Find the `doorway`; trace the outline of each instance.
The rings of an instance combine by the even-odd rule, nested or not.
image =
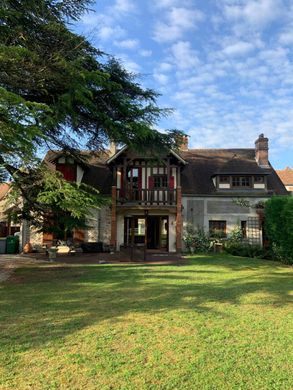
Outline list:
[[[168,251],[168,216],[147,216],[147,249],[155,250],[159,250]]]
[[[124,246],[131,246],[132,241],[136,247],[145,247],[150,250],[168,251],[169,240],[168,233],[169,229],[169,225],[168,216],[137,216],[129,217],[128,216],[124,218]]]

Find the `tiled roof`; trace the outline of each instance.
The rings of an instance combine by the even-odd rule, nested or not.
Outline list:
[[[213,195],[219,193],[214,186],[212,178],[218,174],[262,174],[267,176],[268,188],[268,192],[283,195],[288,193],[273,168],[266,169],[259,167],[255,159],[255,149],[191,149],[180,153],[183,158],[189,163],[184,167],[182,175],[182,190],[183,194]]]
[[[0,186],[0,200],[2,200],[5,196],[9,190],[10,189],[10,185],[7,183],[1,183]]]
[[[286,168],[282,170],[276,170],[277,173],[280,178],[284,184],[285,185],[293,185],[293,169],[289,167]]]
[[[181,184],[182,188],[182,193],[188,195],[194,194],[199,195],[214,195],[220,193],[216,191],[212,178],[218,174],[244,174],[257,175],[261,174],[267,176],[268,190],[270,194],[286,195],[287,192],[282,182],[272,167],[266,169],[259,167],[255,159],[255,149],[191,149],[184,152],[180,152],[180,156],[189,164],[183,167]],[[95,187],[103,194],[107,195],[111,195],[112,175],[110,168],[106,163],[109,157],[107,152],[94,153],[86,151],[82,151],[80,156],[84,156],[83,164],[84,172],[82,182]],[[47,153],[45,160],[51,163],[63,152],[52,151]],[[266,196],[267,192],[262,193],[259,189],[256,194]],[[245,195],[248,195],[246,190]]]

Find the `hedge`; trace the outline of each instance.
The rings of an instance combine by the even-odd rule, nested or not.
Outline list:
[[[287,264],[293,264],[293,197],[289,196],[275,196],[266,202],[265,207],[265,231],[270,243],[270,246],[276,258]]]

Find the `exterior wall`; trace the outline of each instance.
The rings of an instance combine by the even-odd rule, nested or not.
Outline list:
[[[116,250],[120,250],[120,246],[124,244],[124,213],[123,215],[119,214],[118,216],[117,214],[117,237],[116,246],[117,244]]]
[[[91,214],[88,218],[87,222],[90,227],[85,233],[85,242],[96,242],[100,241],[106,244],[110,244],[111,228],[111,212],[110,207],[106,206],[102,206],[100,210],[92,210]]]
[[[30,243],[34,246],[32,247],[41,247],[43,244],[43,233],[39,232],[37,232],[35,228],[30,227],[30,231],[29,238]]]
[[[84,170],[78,165],[77,164],[76,180],[77,183],[80,184],[82,180],[84,172]]]
[[[110,245],[111,225],[111,212],[110,207],[105,206],[98,210],[94,209],[91,213],[87,220],[87,224],[89,225],[89,229],[85,231],[85,235],[84,238],[85,242],[96,242],[100,241],[106,244]],[[33,247],[39,247],[43,245],[43,233],[39,233],[33,228],[28,226],[28,222],[24,222],[21,229],[22,245],[23,247],[29,241]]]
[[[258,216],[254,207],[245,207],[235,204],[232,197],[202,197],[190,196],[192,197],[183,196],[182,202],[183,206],[183,228],[189,223],[191,224],[196,228],[203,228],[207,233],[209,230],[209,220],[221,220],[226,221],[226,230],[227,236],[235,227],[240,226],[240,221],[246,221],[250,217],[258,217]],[[252,205],[265,200],[264,198],[254,198],[252,199],[247,199]],[[260,245],[262,241],[261,232],[260,233]]]
[[[176,252],[176,216],[174,215],[169,215],[169,252]]]

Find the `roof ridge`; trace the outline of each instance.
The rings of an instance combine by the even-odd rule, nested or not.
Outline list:
[[[237,150],[244,151],[249,150],[251,151],[255,149],[253,148],[190,148],[186,151],[183,152],[194,151],[198,151],[196,150],[205,151],[233,151]]]

